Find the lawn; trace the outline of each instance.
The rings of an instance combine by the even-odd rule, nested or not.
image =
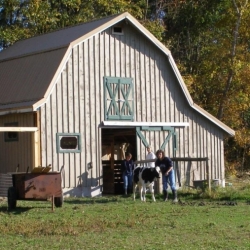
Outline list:
[[[139,197],[134,202],[131,196],[126,197],[120,196],[111,196],[95,198],[66,198],[61,208],[56,208],[52,211],[51,201],[17,201],[17,206],[15,210],[8,211],[6,200],[0,201],[0,249],[118,249],[134,249],[138,250],[171,249],[250,249],[250,185],[239,190],[230,187],[209,192],[183,190],[179,194],[180,201],[175,204],[170,201],[163,203],[161,195],[156,195],[156,202],[151,202],[151,196],[147,195],[147,203],[140,202]]]

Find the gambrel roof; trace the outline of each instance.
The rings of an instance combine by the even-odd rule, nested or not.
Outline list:
[[[72,48],[82,42],[116,24],[121,21],[125,20],[132,24],[136,29],[144,35],[167,56],[169,61],[187,100],[190,106],[196,111],[211,121],[230,135],[234,135],[236,133],[230,128],[194,103],[175,63],[169,50],[146,29],[132,16],[128,12],[116,15],[62,29],[52,32],[16,42],[15,44],[0,53],[0,115],[16,112],[21,112],[34,111],[44,104],[49,96],[66,62],[70,55]]]

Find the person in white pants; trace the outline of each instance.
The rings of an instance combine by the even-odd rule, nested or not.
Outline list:
[[[156,159],[156,154],[155,156],[154,152],[152,152],[152,149],[150,145],[148,145],[146,149],[147,149],[148,154],[146,156],[146,160],[152,159]],[[147,162],[147,167],[155,167],[155,162],[149,162],[148,164]]]

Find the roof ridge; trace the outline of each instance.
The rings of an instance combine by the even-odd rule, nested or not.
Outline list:
[[[23,54],[19,56],[15,56],[3,59],[0,59],[0,63],[4,63],[4,62],[13,60],[22,58],[34,55],[45,53],[50,53],[48,52],[59,50],[64,48],[68,48],[70,46],[59,46],[61,47],[57,47],[46,50],[47,49],[42,50],[29,53]]]
[[[6,106],[12,104],[24,103],[31,102],[39,100],[39,98],[33,98],[35,99],[22,100],[11,102],[12,101],[4,103],[0,103],[1,106]],[[2,109],[1,107],[0,111]]]
[[[127,12],[121,12],[123,13],[114,14],[112,15],[99,18],[97,17],[94,19],[84,22],[78,23],[74,25],[71,25],[64,27],[49,31],[44,33],[38,34],[35,35],[30,37],[18,40],[12,44],[12,45],[2,50],[3,52],[6,49],[7,49],[13,45],[13,44],[30,39],[45,35],[52,33],[61,31],[62,30],[70,29],[70,28],[79,26],[85,24],[87,24],[93,22],[102,20],[112,17],[118,16],[123,14]]]

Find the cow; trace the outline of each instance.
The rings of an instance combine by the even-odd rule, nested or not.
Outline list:
[[[155,201],[154,190],[154,181],[159,178],[160,178],[160,167],[156,166],[157,167],[149,167],[139,166],[135,168],[133,174],[133,189],[134,201],[135,199],[135,195],[136,187],[138,186],[140,194],[141,201],[146,201],[146,199],[145,195],[148,188],[150,191],[152,196],[152,200]]]

